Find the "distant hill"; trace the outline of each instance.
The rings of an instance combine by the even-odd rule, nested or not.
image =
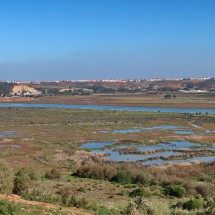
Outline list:
[[[6,95],[10,93],[15,85],[14,83],[0,82],[0,95]]]
[[[215,78],[205,79],[195,78],[190,79],[139,79],[117,80],[99,80],[91,81],[93,80],[85,81],[54,81],[50,82],[28,83],[24,83],[16,84],[14,83],[0,82],[0,95],[12,93],[15,94],[19,94],[25,92],[30,94],[57,95],[83,95],[98,94],[96,93],[103,94],[128,93],[135,93],[148,92],[152,93],[173,92],[181,92],[185,91],[190,92],[200,91],[204,92],[215,91]]]

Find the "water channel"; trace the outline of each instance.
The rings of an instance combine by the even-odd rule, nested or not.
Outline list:
[[[151,107],[138,107],[118,106],[114,106],[86,105],[76,105],[56,104],[40,104],[20,103],[0,103],[0,107],[16,107],[35,108],[58,108],[77,109],[81,109],[100,110],[109,110],[132,111],[138,111],[153,112],[157,112],[184,113],[202,113],[215,114],[215,109],[199,108],[171,108]]]

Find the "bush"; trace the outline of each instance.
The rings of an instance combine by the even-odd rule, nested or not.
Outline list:
[[[72,195],[73,191],[72,187],[68,186],[66,186],[59,188],[59,189],[57,193],[61,195],[61,196],[70,197]]]
[[[0,214],[5,215],[13,215],[17,214],[21,215],[25,213],[22,213],[22,207],[10,202],[6,200],[0,200]]]
[[[132,198],[139,196],[140,197],[145,197],[151,195],[149,193],[149,189],[145,188],[138,188],[134,190],[129,193],[129,197],[133,197]]]
[[[128,206],[124,209],[123,214],[130,215],[155,215],[154,209],[151,206],[147,200],[141,197],[137,197],[132,201],[130,202]]]
[[[86,187],[81,186],[81,187],[78,188],[77,191],[82,192],[86,192]]]
[[[60,171],[54,168],[46,172],[45,177],[48,179],[58,179],[62,176],[61,175]]]
[[[146,172],[143,172],[140,176],[139,174],[135,180],[136,183],[138,183],[138,182],[142,184],[143,185],[150,184],[150,183],[152,180],[152,175]]]
[[[116,215],[120,214],[115,211],[111,209],[108,209],[104,207],[100,207],[96,213],[95,215]]]
[[[206,198],[206,205],[208,214],[214,215],[215,213],[215,194],[214,196],[210,196]]]
[[[173,208],[171,215],[209,215],[209,214],[202,212],[204,213],[193,211],[184,210],[180,208],[175,208],[174,210]]]
[[[167,186],[165,189],[165,190],[167,194],[172,196],[181,197],[185,195],[187,193],[185,188],[181,185],[169,185],[171,186]]]
[[[196,189],[196,192],[204,197],[206,197],[210,195],[214,194],[214,186],[211,184],[207,183],[207,184],[198,185],[195,189]]]
[[[30,180],[37,180],[38,178],[37,172],[32,168],[29,168],[25,170],[27,171],[30,178]]]
[[[196,199],[198,198],[193,198],[188,201],[184,203],[183,208],[188,210],[192,210],[196,209],[198,210],[202,208],[204,204],[204,202],[202,198]]]
[[[72,196],[69,201],[69,206],[74,206],[78,208],[85,208],[86,209],[89,203],[87,199],[83,197],[84,198],[78,198],[74,196]]]
[[[76,175],[80,177],[84,177],[98,179],[106,179],[110,180],[117,174],[117,170],[115,168],[108,165],[84,165],[79,167],[76,173]]]
[[[21,195],[27,192],[30,185],[30,178],[28,170],[25,168],[21,168],[20,171],[19,169],[15,175],[14,186],[13,193],[20,195]]]
[[[32,192],[26,193],[22,195],[23,198],[27,200],[34,201],[38,201],[42,202],[55,204],[59,204],[61,203],[61,199],[58,195],[54,195],[49,193],[38,190],[33,190]]]
[[[118,172],[117,175],[113,178],[113,182],[114,181],[121,184],[128,184],[132,183],[132,179],[130,173],[126,172]]]
[[[2,161],[0,161],[0,193],[3,194],[11,194],[13,189],[14,177],[13,171],[7,166],[7,164]]]

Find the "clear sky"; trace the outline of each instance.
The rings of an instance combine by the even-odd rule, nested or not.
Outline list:
[[[215,0],[0,0],[0,80],[47,80],[96,79],[129,78],[172,77],[215,77]]]

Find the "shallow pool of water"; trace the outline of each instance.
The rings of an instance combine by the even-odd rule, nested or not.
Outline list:
[[[21,146],[16,144],[5,145],[1,144],[0,143],[0,148],[7,147],[17,148],[21,148]]]
[[[120,130],[116,130],[112,131],[112,134],[119,134],[132,133],[136,133],[141,131],[142,130],[144,129],[140,128],[135,128],[133,129],[128,129]]]
[[[171,130],[182,129],[186,128],[181,126],[165,125],[158,125],[160,126],[145,127],[141,127],[128,129],[124,129],[116,130],[112,131],[112,134],[120,134],[131,133],[135,133],[140,132],[144,130],[150,131],[157,130]]]
[[[148,146],[141,146],[136,143],[131,143],[124,145],[114,145],[118,142],[112,141],[99,141],[97,142],[87,142],[83,144],[80,148],[91,149],[92,152],[106,154],[106,158],[109,160],[119,162],[133,162],[147,160],[147,159],[152,159],[141,163],[145,165],[171,164],[178,163],[186,161],[186,162],[201,161],[210,162],[214,160],[215,156],[211,156],[199,157],[194,158],[185,160],[181,159],[170,160],[166,161],[165,158],[169,158],[171,156],[182,156],[186,154],[186,151],[197,150],[215,150],[214,144],[210,147],[206,146],[207,145],[186,141],[172,141],[168,143],[160,143],[156,145]],[[129,152],[129,148],[131,148],[131,154],[126,154],[120,153],[121,150],[125,150]],[[152,153],[141,154],[141,152],[148,152],[153,151]],[[140,153],[132,153],[133,149]],[[163,151],[155,151],[157,150],[165,150]],[[105,147],[110,146],[109,149]],[[182,151],[176,151],[180,149]]]
[[[175,130],[177,131],[172,131],[176,134],[188,135],[192,135],[196,134],[194,131],[190,130]]]
[[[105,134],[110,132],[107,130],[100,130],[99,133],[102,133]]]
[[[143,165],[154,165],[171,164],[175,164],[185,162],[192,162],[196,161],[209,163],[215,161],[215,156],[205,156],[201,157],[197,157],[188,159],[184,159],[170,160],[166,161],[161,159],[156,159],[148,161],[142,162]]]
[[[184,129],[185,127],[180,126],[166,125],[160,125],[158,126],[148,127],[144,127],[143,130],[154,130],[158,129],[163,130],[173,130],[180,129]]]
[[[3,131],[5,132],[0,132],[0,137],[14,137],[18,135],[17,132],[18,131]]]
[[[103,148],[107,146],[113,145],[115,142],[111,141],[99,141],[97,142],[89,142],[82,144],[83,145],[79,147],[81,148],[88,149],[99,149]]]
[[[114,151],[110,149],[98,150],[92,150],[92,152],[99,153],[109,154],[105,157],[108,159],[113,161],[122,162],[122,161],[127,162],[135,162],[139,160],[144,160],[150,158],[161,157],[168,158],[169,156],[176,155],[183,155],[183,153],[179,152],[159,152],[151,154],[144,155],[140,154],[121,154],[117,151]]]
[[[199,147],[201,147],[201,144],[199,144],[187,141],[172,141],[169,143],[159,143],[158,145],[148,146],[137,146],[137,148],[138,150],[144,152],[153,150],[152,151],[163,149],[166,150],[174,150],[182,148]]]

